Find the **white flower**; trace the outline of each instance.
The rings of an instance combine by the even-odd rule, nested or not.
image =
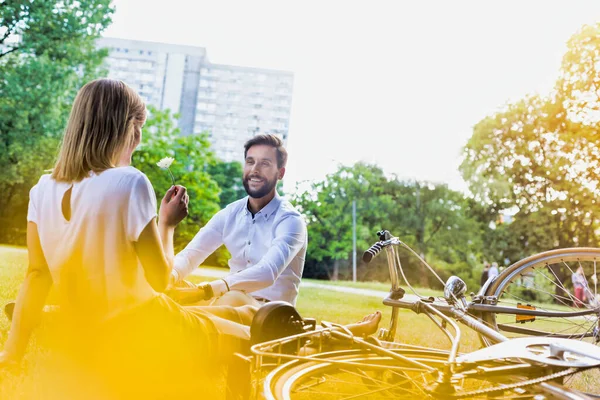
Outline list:
[[[168,169],[174,161],[174,158],[170,157],[165,157],[158,162],[157,165],[158,166],[163,169]]]
[[[173,185],[175,185],[175,179],[170,169],[171,164],[174,162],[174,158],[170,157],[166,157],[162,159],[161,159],[156,165],[162,169],[166,169],[169,173]]]

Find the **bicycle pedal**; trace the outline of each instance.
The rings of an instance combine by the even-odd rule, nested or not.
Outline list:
[[[304,331],[313,331],[317,328],[316,327],[317,322],[315,318],[304,318],[303,321],[303,327]]]

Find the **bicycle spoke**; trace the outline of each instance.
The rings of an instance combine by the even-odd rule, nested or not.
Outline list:
[[[570,298],[569,298],[555,294],[557,293],[552,293],[548,291],[546,291],[534,285],[533,288],[537,291],[547,294],[563,304],[565,306],[570,307],[570,304],[563,301],[561,300],[570,300]],[[523,284],[518,286],[526,288]],[[546,276],[542,274],[544,277]]]
[[[406,378],[406,381],[411,381],[409,382],[413,383],[414,387],[420,390],[422,394],[425,394],[425,391],[418,385],[414,384],[414,381],[416,381],[412,379],[404,372],[401,373],[401,374],[395,371],[390,371],[395,375],[397,375]],[[421,374],[425,383],[427,382],[425,378],[424,374]]]
[[[511,296],[520,301],[525,302],[525,304],[527,304],[526,300],[519,297],[510,293],[506,293],[505,291],[505,294]],[[555,318],[559,318],[563,319],[569,323],[572,323],[571,320],[570,320],[565,317],[552,317]],[[545,311],[563,311],[561,310],[556,310],[549,309]],[[541,309],[544,310],[546,309]]]
[[[403,381],[396,382],[392,385],[385,381],[373,377],[361,369],[356,372],[346,369],[342,369],[338,372],[356,377],[363,382],[354,382],[348,379],[343,379],[335,378],[330,374],[325,374],[321,375],[324,381],[317,379],[317,384],[305,385],[300,387],[294,392],[301,392],[305,394],[336,395],[344,395],[338,392],[322,391],[324,390],[316,391],[311,389],[326,383],[337,383],[342,384],[346,387],[353,386],[365,388],[365,386],[378,388],[369,391],[351,395],[350,397],[340,397],[340,399],[352,399],[388,391],[393,395],[398,395],[397,390],[402,388],[402,391],[415,396],[426,393],[420,387],[414,384],[413,379],[396,373],[394,374],[402,377]],[[420,393],[404,386],[409,383],[413,389],[418,389]],[[367,386],[364,381],[365,379],[372,382]]]
[[[598,282],[596,264],[596,260],[594,260],[594,278],[595,276],[594,283],[594,299],[597,299],[598,294],[597,289],[597,284]]]
[[[547,292],[550,296],[554,298],[565,306],[570,307],[572,303],[572,297],[569,292],[567,292],[561,282],[560,286],[556,284],[554,280],[553,280],[546,274],[541,269],[537,269],[534,267],[531,269],[539,276],[541,276],[548,281],[553,285],[558,288],[567,293],[570,297],[561,296],[555,293]],[[548,264],[543,266],[548,269],[557,280],[558,279]],[[562,302],[563,299],[569,302],[568,303]]]
[[[550,271],[556,279],[560,285],[556,285],[556,283],[553,283],[557,286],[563,290],[569,296],[571,300],[575,303],[576,299],[564,286],[560,280],[554,272],[549,266],[547,263],[547,266]]]
[[[365,378],[378,383],[380,384],[384,384],[387,382],[379,380],[378,380],[372,377],[367,374],[362,370],[358,370],[362,373],[358,373],[347,370],[342,370],[345,372],[352,375],[355,375],[363,379]],[[411,379],[409,378],[408,378],[409,380]]]

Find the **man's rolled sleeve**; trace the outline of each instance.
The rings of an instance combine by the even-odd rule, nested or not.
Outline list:
[[[231,290],[238,290],[250,293],[271,286],[303,247],[306,242],[306,226],[301,216],[292,214],[280,221],[275,230],[275,236],[267,253],[255,265],[237,273],[228,276],[224,279],[228,284]]]

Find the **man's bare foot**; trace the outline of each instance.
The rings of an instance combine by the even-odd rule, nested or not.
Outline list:
[[[346,325],[346,327],[353,335],[358,336],[368,336],[373,334],[376,332],[382,316],[381,312],[377,311],[373,313],[366,316],[360,321],[356,323],[352,324]],[[318,352],[313,343],[302,347],[301,352],[300,350],[299,355],[306,356],[312,355]]]
[[[347,325],[347,327],[354,335],[359,336],[367,336],[373,334],[377,331],[378,326],[382,316],[381,312],[377,311],[373,313],[366,316],[360,321],[354,324]]]

